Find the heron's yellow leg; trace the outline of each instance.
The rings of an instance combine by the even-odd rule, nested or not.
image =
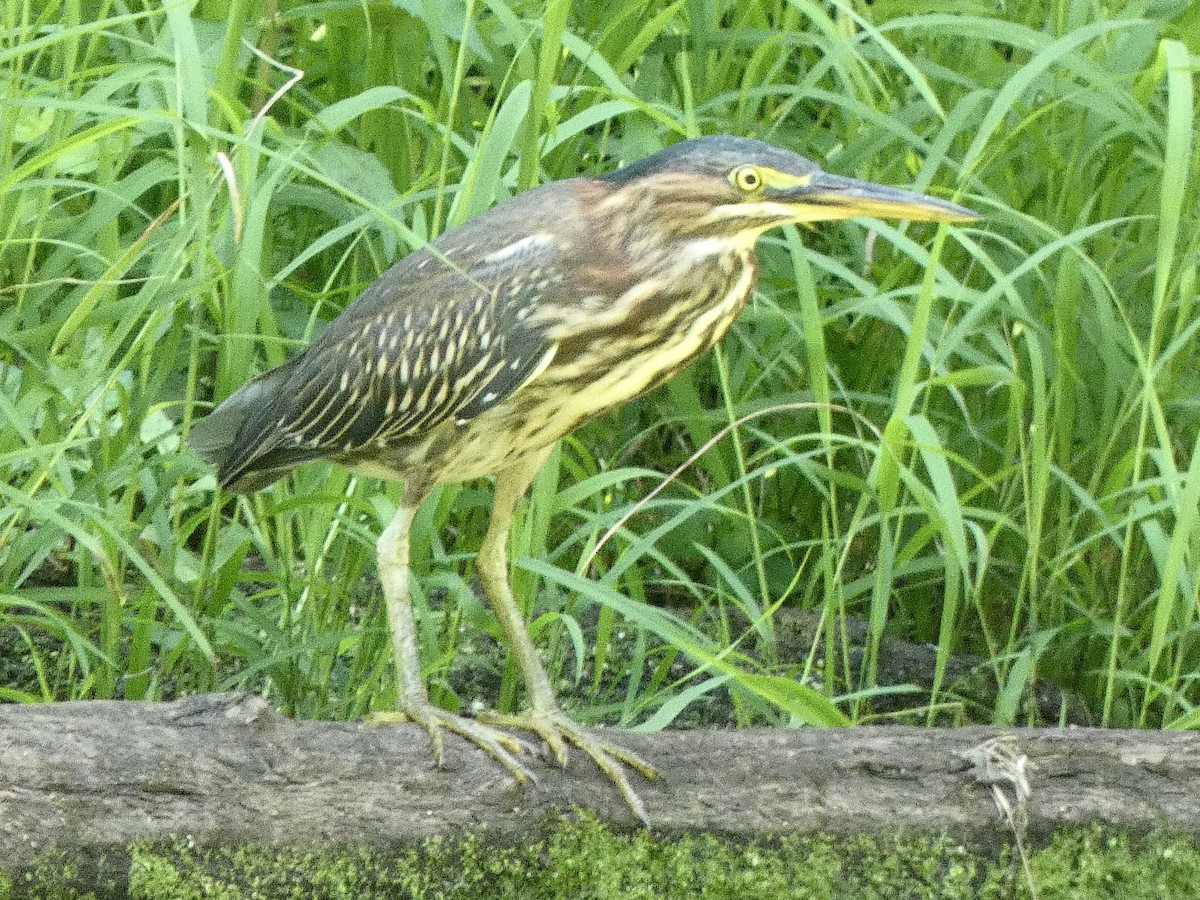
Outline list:
[[[434,705],[429,700],[421,668],[412,606],[409,589],[409,531],[421,498],[411,499],[405,496],[406,504],[400,507],[379,539],[377,546],[379,574],[385,598],[399,685],[397,711],[375,713],[367,719],[376,723],[411,721],[421,726],[429,735],[436,764],[441,766],[443,758],[442,729],[456,733],[478,745],[499,762],[521,783],[535,779],[529,769],[514,757],[525,749],[521,742],[511,735],[470,718],[457,715]]]
[[[548,447],[499,472],[496,477],[495,495],[489,527],[477,558],[477,570],[492,610],[498,619],[523,676],[530,710],[521,716],[490,713],[479,714],[478,719],[497,725],[532,731],[544,740],[560,764],[566,764],[568,744],[574,745],[584,751],[616,786],[630,808],[644,824],[649,824],[644,805],[630,784],[623,766],[629,766],[648,779],[656,776],[654,768],[629,751],[595,737],[564,713],[558,705],[545,670],[529,635],[524,617],[510,590],[507,542],[515,508],[550,451]]]

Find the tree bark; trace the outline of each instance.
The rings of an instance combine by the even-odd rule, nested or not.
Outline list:
[[[611,784],[578,752],[564,771],[539,758],[531,761],[539,783],[521,787],[478,748],[447,734],[445,768],[432,767],[427,737],[418,727],[289,721],[251,694],[197,696],[172,703],[83,702],[36,706],[0,705],[0,865],[12,871],[45,850],[84,852],[122,848],[131,841],[186,835],[203,844],[294,846],[413,843],[437,833],[481,829],[498,841],[519,842],[538,830],[550,810],[579,805],[619,828],[636,826]],[[900,727],[605,734],[657,765],[661,778],[636,784],[656,832],[706,831],[757,838],[795,832],[876,833],[897,829],[945,830],[964,841],[1004,839],[1011,828],[997,811],[996,792],[1018,821],[1026,814],[1031,834],[1045,833],[1062,824],[1100,821],[1140,828],[1162,823],[1200,835],[1200,733],[1079,729],[930,729]],[[1009,743],[980,746],[1002,735]]]

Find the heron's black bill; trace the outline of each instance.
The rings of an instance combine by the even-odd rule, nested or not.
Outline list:
[[[965,207],[936,198],[871,182],[838,176],[818,171],[800,185],[779,191],[778,200],[802,211],[807,220],[814,221],[865,216],[923,221],[973,221],[982,218],[979,214]]]

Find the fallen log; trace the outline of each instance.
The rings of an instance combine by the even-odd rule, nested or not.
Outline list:
[[[287,720],[254,695],[219,693],[164,704],[108,701],[0,706],[0,866],[11,872],[44,851],[88,852],[122,848],[132,841],[185,835],[202,844],[290,846],[411,844],[436,834],[478,830],[501,842],[518,842],[537,830],[554,808],[587,807],[603,822],[635,828],[629,811],[606,779],[578,753],[565,770],[534,759],[538,783],[521,787],[476,747],[447,734],[445,768],[432,768],[427,737],[417,727]],[[1027,821],[1030,835],[1050,832],[1060,825],[1097,821],[1143,829],[1162,823],[1200,836],[1200,733],[1086,729],[932,729],[892,726],[829,730],[807,728],[612,734],[615,739],[657,765],[661,778],[637,784],[657,834],[705,831],[751,839],[801,832],[878,834],[899,829],[947,832],[962,841],[1004,839]],[[1011,825],[997,812],[1006,805]]]

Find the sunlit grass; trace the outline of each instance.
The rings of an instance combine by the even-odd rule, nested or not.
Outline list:
[[[928,3],[426,3],[427,19],[382,5],[219,0],[188,5],[8,1],[0,21],[0,638],[8,657],[0,699],[149,698],[240,687],[261,691],[292,714],[340,719],[388,706],[395,691],[373,559],[374,538],[395,507],[399,491],[317,463],[253,499],[213,498],[213,475],[180,441],[212,403],[304,343],[395,259],[490,205],[544,180],[611,168],[688,134],[754,134],[821,160],[832,170],[958,198],[987,217],[964,227],[845,222],[763,240],[760,292],[722,347],[656,393],[579,430],[538,479],[514,529],[515,585],[569,702],[583,718],[663,728],[704,697],[728,691],[739,723],[830,722],[871,716],[882,634],[937,644],[934,690],[908,694],[916,720],[1036,721],[1029,699],[1042,678],[1075,692],[1103,724],[1196,727],[1200,688],[1197,379],[1196,48],[1179,23],[1086,4],[1017,2],[1002,19],[984,4],[951,15]],[[423,655],[439,702],[521,704],[518,680],[486,645],[499,630],[472,588],[471,557],[485,530],[490,488],[474,484],[440,488],[416,520],[413,541]],[[962,711],[942,673],[954,653],[981,654],[998,689],[993,709]],[[780,659],[773,642],[776,617],[795,608],[825,613],[815,647],[804,658]],[[870,623],[861,670],[837,663],[847,615]],[[647,503],[641,499],[723,428],[764,409],[720,438]]]

